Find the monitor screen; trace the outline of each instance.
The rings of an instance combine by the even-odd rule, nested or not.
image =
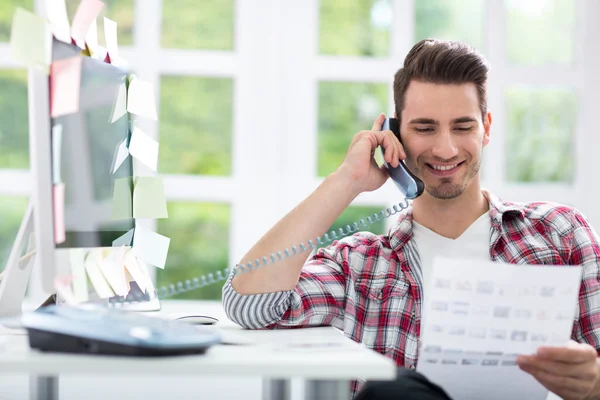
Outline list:
[[[53,48],[53,61],[75,56],[82,57],[81,75],[78,112],[51,118],[53,180],[55,186],[60,180],[64,185],[64,211],[65,241],[56,245],[57,248],[75,248],[110,247],[114,241],[134,227],[134,219],[112,219],[113,207],[128,207],[114,202],[113,195],[116,179],[133,177],[133,164],[130,156],[113,172],[115,159],[119,146],[128,139],[130,124],[127,112],[113,123],[113,111],[116,104],[120,86],[126,82],[127,72],[103,61],[80,54],[82,50],[75,46],[54,39]]]

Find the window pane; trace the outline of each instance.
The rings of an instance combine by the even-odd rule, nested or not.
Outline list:
[[[116,22],[118,27],[118,41],[119,45],[124,45],[128,46],[133,45],[134,6],[134,0],[101,0],[105,5],[97,20],[97,28],[99,45],[106,47],[104,32],[104,17],[108,18]],[[79,5],[82,0],[66,0],[67,10],[69,21],[72,21],[75,13]]]
[[[28,199],[19,197],[12,197],[0,196],[0,219],[2,222],[0,225],[0,271],[4,270],[11,249],[17,234],[20,224],[27,207]]]
[[[342,238],[339,234],[339,229],[342,228],[344,232],[348,231],[346,227],[348,225],[353,226],[354,222],[359,223],[362,218],[368,225],[366,227],[359,226],[359,231],[368,231],[379,235],[385,233],[385,220],[381,220],[369,225],[367,219],[368,217],[372,217],[376,214],[385,209],[384,205],[380,207],[376,206],[350,206],[343,211],[343,212],[337,219],[327,232],[336,231],[337,239]],[[324,247],[332,243],[333,239],[331,241],[317,247],[317,248]],[[334,238],[330,235],[330,239]]]
[[[415,2],[415,37],[416,41],[428,38],[434,38],[450,40],[458,40],[466,42],[482,52],[483,9],[484,5],[482,0],[455,0],[451,1],[443,0],[420,0]]]
[[[12,21],[15,9],[18,7],[22,8],[31,12],[34,10],[33,0],[3,0],[0,4],[0,42],[9,42],[10,40]]]
[[[319,82],[319,89],[318,163],[318,175],[323,177],[334,171],[343,161],[353,136],[360,131],[371,128],[376,117],[387,110],[387,98],[388,86],[384,84],[336,82]]]
[[[507,91],[508,130],[507,135],[507,180],[513,182],[571,182],[573,178],[574,165],[575,161],[573,156],[575,131],[576,109],[576,96],[573,92],[557,89],[534,90],[515,88]]]
[[[0,70],[0,113],[0,168],[6,168],[25,169],[29,168],[29,149],[27,83],[27,70],[23,69],[17,70]]]
[[[163,6],[162,15],[162,37],[161,44],[163,48],[194,49],[221,50],[234,50],[234,0],[204,0],[200,2],[196,0],[170,0],[161,2]]]
[[[233,80],[226,78],[210,78],[165,76],[161,78],[160,91],[160,149],[159,168],[162,173],[195,174],[228,176],[231,172],[232,124],[233,106]]]
[[[157,269],[157,283],[159,287],[199,277],[205,274],[212,273],[216,277],[216,270],[223,271],[228,266],[230,208],[228,204],[175,202],[168,205],[169,213],[169,218],[158,220],[158,232],[171,238],[167,264],[164,270]],[[208,286],[175,296],[172,298],[187,299],[220,299],[223,282],[219,282]]]
[[[533,1],[505,0],[507,9],[507,56],[509,61],[513,63],[534,65],[538,64],[568,64],[572,62],[574,50],[573,41],[575,10],[575,2],[571,0],[539,0]]]
[[[361,0],[357,1],[335,0],[320,0],[319,9],[319,54],[334,55],[383,57],[389,55],[390,32],[393,16],[391,0]]]

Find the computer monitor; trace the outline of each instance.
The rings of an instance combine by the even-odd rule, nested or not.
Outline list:
[[[114,241],[135,227],[135,219],[113,220],[110,213],[114,205],[113,192],[116,179],[133,176],[133,162],[130,156],[113,172],[115,157],[120,144],[128,139],[130,127],[129,113],[113,121],[113,114],[120,88],[127,80],[127,71],[105,62],[81,54],[81,48],[53,39],[52,62],[72,57],[82,57],[78,112],[52,118],[50,111],[50,80],[48,75],[36,69],[29,69],[28,87],[30,158],[30,167],[33,185],[31,200],[20,228],[0,285],[0,315],[20,313],[32,265],[31,260],[35,258],[35,267],[40,270],[43,290],[48,293],[54,293],[55,277],[69,275],[69,250],[78,248],[112,247]],[[53,187],[64,183],[64,221],[56,220]],[[64,222],[64,240],[56,241],[55,228]],[[33,239],[30,243],[28,236],[33,230]],[[22,248],[28,246],[25,257]]]

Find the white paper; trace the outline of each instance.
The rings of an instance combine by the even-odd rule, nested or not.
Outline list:
[[[139,259],[143,260],[147,263],[164,270],[170,243],[170,238],[166,237],[141,226],[136,226],[134,236],[133,246]]]
[[[424,309],[425,318],[421,330],[421,347],[418,366],[418,371],[446,390],[454,400],[470,399],[503,400],[507,398],[546,399],[548,391],[532,377],[518,368],[515,358],[520,354],[534,354],[540,346],[566,345],[569,340],[575,315],[581,275],[581,267],[571,266],[533,266],[504,264],[476,260],[435,258],[433,263],[432,284],[429,293],[425,296]]]
[[[129,86],[127,96],[127,112],[152,119],[157,120],[156,106],[154,92],[152,85],[148,82],[138,79],[140,78],[132,77]]]
[[[112,62],[113,57],[116,61],[119,57],[118,44],[117,34],[118,34],[117,26],[116,22],[105,17],[104,18],[104,29],[105,37],[106,49]]]
[[[126,144],[127,140],[125,140],[119,144],[116,150],[116,152],[113,165],[112,171],[113,175],[127,158],[129,154],[130,154]]]
[[[119,119],[127,113],[127,93],[126,84],[123,82],[119,87],[115,103],[111,120],[111,123],[113,123]],[[102,60],[105,58],[103,56]]]
[[[57,39],[66,43],[71,44],[70,24],[68,18],[67,10],[65,0],[45,0],[46,8],[46,12],[47,18],[50,23],[52,32]]]
[[[159,143],[147,135],[139,128],[136,125],[133,130],[129,146],[129,153],[145,165],[154,171],[157,171],[158,154],[159,150]]]
[[[96,18],[94,18],[91,23],[85,38],[86,43],[92,54],[95,52],[98,46],[98,40],[97,25]]]

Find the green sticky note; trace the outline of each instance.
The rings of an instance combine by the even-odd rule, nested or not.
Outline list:
[[[117,220],[129,219],[133,218],[133,177],[118,178],[114,182],[114,188],[111,209],[111,220]]]
[[[152,219],[159,218],[168,218],[168,215],[164,190],[164,185],[161,177],[136,177],[133,196],[133,218],[148,218]]]
[[[21,8],[16,8],[13,17],[11,32],[10,52],[12,60],[20,64],[30,67],[37,68],[49,74],[49,67],[51,63],[52,47],[52,35],[51,28],[45,19]]]

